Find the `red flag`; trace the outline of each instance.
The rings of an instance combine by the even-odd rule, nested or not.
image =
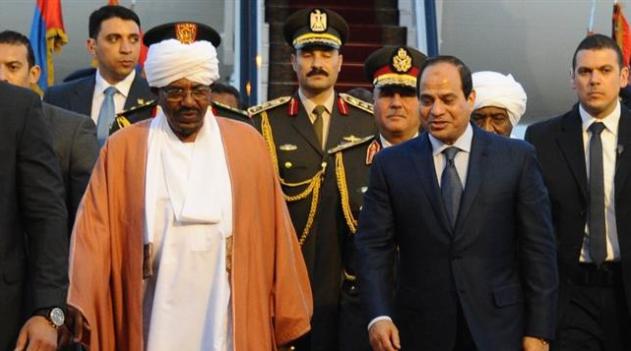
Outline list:
[[[628,23],[623,13],[621,4],[615,3],[614,5],[612,19],[612,38],[615,40],[622,51],[624,64],[627,66],[631,63],[631,31]]]

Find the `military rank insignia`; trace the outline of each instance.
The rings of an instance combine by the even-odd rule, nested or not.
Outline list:
[[[393,56],[392,61],[392,65],[395,71],[399,73],[404,73],[410,70],[412,66],[412,58],[409,54],[405,48],[399,48],[395,55]]]
[[[312,32],[319,33],[327,31],[327,14],[319,9],[314,9],[310,14],[310,28]]]

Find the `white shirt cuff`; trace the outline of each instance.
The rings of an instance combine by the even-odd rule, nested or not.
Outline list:
[[[383,320],[387,320],[392,322],[392,320],[389,316],[383,315],[382,316],[374,317],[376,318],[372,319],[368,325],[367,329],[370,330],[373,325],[377,322]]]

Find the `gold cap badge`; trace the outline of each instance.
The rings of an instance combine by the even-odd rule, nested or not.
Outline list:
[[[310,28],[312,32],[325,32],[327,29],[327,14],[318,9],[314,9],[310,14]]]
[[[412,66],[412,58],[409,54],[405,48],[399,48],[396,55],[392,59],[392,65],[397,72],[402,73],[409,71]]]
[[[177,40],[184,44],[190,44],[196,41],[198,28],[196,23],[179,23],[175,25],[176,36]]]

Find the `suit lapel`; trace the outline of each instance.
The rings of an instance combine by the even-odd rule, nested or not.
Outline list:
[[[71,110],[75,111],[84,115],[91,116],[92,108],[92,102],[94,94],[95,82],[95,75],[93,75],[88,78],[82,81],[81,84],[77,84],[74,92],[74,98],[70,100],[70,105],[72,106]]]
[[[124,110],[127,110],[131,108],[141,104],[140,100],[151,100],[151,92],[149,87],[145,80],[137,73],[136,73],[124,105]]]
[[[292,125],[305,139],[320,155],[323,155],[323,151],[321,146],[317,139],[313,126],[303,105],[299,102],[299,110],[298,115],[291,117],[292,121]],[[301,102],[297,95],[293,98]]]
[[[415,152],[410,153],[410,157],[413,164],[414,164],[424,191],[428,198],[436,217],[446,232],[453,234],[443,203],[437,179],[433,157],[432,147],[426,132],[411,142]]]
[[[488,154],[488,145],[490,142],[490,138],[477,127],[473,126],[473,137],[471,147],[471,152],[468,164],[466,182],[463,195],[458,213],[458,217],[456,223],[456,233],[463,233],[461,229],[464,224],[479,191],[484,177],[484,173],[487,168]]]
[[[615,199],[621,199],[625,183],[631,173],[631,112],[622,106],[622,110],[619,123],[618,136],[618,144],[616,162],[616,169],[614,182],[615,186]]]
[[[581,119],[578,110],[577,104],[572,111],[564,116],[562,121],[561,132],[557,138],[557,142],[566,160],[579,187],[584,200],[588,200],[586,167],[582,131]]]

